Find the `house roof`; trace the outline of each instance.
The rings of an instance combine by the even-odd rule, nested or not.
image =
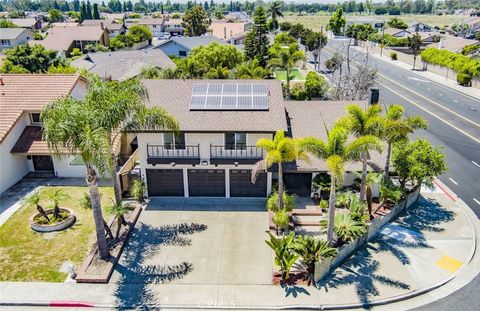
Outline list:
[[[178,19],[168,18],[170,19],[165,19],[164,24],[164,25],[168,26],[169,25],[181,25],[183,21],[182,19]]]
[[[446,35],[441,36],[443,37],[440,42],[436,43],[432,43],[426,47],[431,47],[443,49],[456,53],[460,52],[464,47],[471,45],[480,44],[479,40],[466,39],[464,38],[446,34]]]
[[[297,138],[302,138],[312,136],[324,140],[328,137],[324,126],[330,129],[338,119],[346,115],[345,107],[356,102],[348,101],[285,101],[285,108],[287,112],[291,127],[292,137]],[[320,171],[328,170],[325,161],[309,156],[309,161],[296,161],[296,167],[290,167],[289,170]],[[384,165],[386,159],[385,154],[381,154],[377,152],[370,152],[370,159],[368,162],[370,167],[376,170]],[[347,162],[344,168],[348,171],[356,171],[361,170],[361,162]]]
[[[111,19],[108,19],[104,20],[84,20],[80,25],[85,27],[85,26],[89,27],[96,26],[100,27],[102,25],[108,30],[118,30],[123,29],[121,28],[125,26],[120,22],[116,22],[115,20]]]
[[[169,44],[173,42],[178,44],[190,50],[200,46],[204,46],[208,45],[213,42],[216,42],[220,44],[226,44],[226,43],[220,40],[215,37],[209,36],[198,36],[196,37],[174,37],[167,41],[159,45],[160,47],[164,45]]]
[[[21,35],[24,31],[28,31],[27,29],[23,28],[0,28],[0,39],[8,40],[12,40],[15,39]]]
[[[245,31],[247,26],[248,22],[235,22],[222,20],[218,20],[214,22],[209,26],[209,31],[211,31],[213,36],[214,36],[220,39],[224,39],[229,38]]]
[[[162,50],[156,49],[151,49],[149,50],[137,50],[125,51],[105,52],[89,53],[83,58],[72,61],[71,65],[78,68],[86,69],[90,72],[99,75],[100,77],[115,80],[122,81],[138,75],[145,66],[152,66],[160,68],[174,68],[175,64]]]
[[[126,21],[130,24],[149,25],[163,25],[163,19],[161,18],[143,17],[139,19],[127,19]]]
[[[73,41],[100,41],[103,35],[105,30],[98,27],[66,26],[68,27],[54,27],[49,30],[48,34],[44,40],[35,41],[34,43],[43,45],[47,49],[55,50],[60,51],[65,51],[69,49]]]
[[[72,75],[20,74],[0,74],[0,144],[25,111],[30,111],[39,112],[49,103],[58,98],[69,95],[79,80],[81,79],[79,75]]]
[[[66,21],[62,22],[58,22],[52,23],[49,25],[53,28],[54,27],[76,27],[80,25],[80,23],[73,21]]]
[[[149,98],[146,103],[149,106],[156,106],[165,108],[168,112],[175,116],[180,125],[181,131],[206,132],[232,131],[267,132],[274,132],[279,129],[287,129],[284,108],[281,82],[277,80],[142,80],[149,93]],[[194,111],[190,110],[190,103],[192,95],[193,86],[200,83],[205,84],[211,83],[234,84],[238,83],[265,84],[267,87],[269,102],[269,110],[257,111],[200,111]]]
[[[409,33],[410,35],[410,32],[406,30],[402,29],[394,28],[385,28],[385,34],[388,34],[394,36],[399,33],[404,32],[408,35]]]
[[[34,18],[13,18],[15,19],[10,19],[11,22],[20,27],[25,28],[29,28],[34,26],[37,22],[38,21]]]
[[[43,132],[41,126],[26,126],[24,130],[19,138],[10,152],[13,153],[26,154],[45,155],[50,154],[47,142],[42,140],[42,136]]]

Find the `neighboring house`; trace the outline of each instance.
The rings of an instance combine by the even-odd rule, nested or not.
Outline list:
[[[419,35],[422,39],[422,44],[424,45],[428,45],[434,43],[436,43],[440,41],[442,36],[437,32],[415,32],[417,33],[412,33],[412,35],[418,33]]]
[[[63,21],[65,22],[60,22],[50,23],[49,26],[53,28],[54,27],[76,27],[80,26],[80,24],[79,22],[71,21]]]
[[[117,35],[121,34],[125,34],[126,30],[126,29],[125,25],[121,22],[117,22],[116,20],[111,19],[109,20],[84,20],[81,24],[81,26],[88,27],[98,27],[107,29],[109,33],[110,38],[116,37]]]
[[[228,14],[224,15],[224,19],[227,20],[232,20],[242,22],[251,22],[251,18],[249,14],[247,12],[241,11],[235,11],[233,12],[229,12]]]
[[[162,51],[158,49],[150,49],[148,50],[139,50],[125,51],[105,52],[89,53],[82,58],[72,61],[71,65],[81,69],[85,69],[90,72],[96,74],[105,80],[115,80],[122,81],[136,76],[140,74],[143,68],[150,66],[162,69],[169,68],[175,68],[175,63]]]
[[[460,37],[453,36],[453,35],[446,34],[441,36],[441,38],[439,42],[433,43],[427,46],[428,47],[432,47],[440,49],[448,50],[448,51],[456,53],[460,53],[464,47],[471,45],[476,45],[480,44],[478,40],[467,39]]]
[[[111,13],[101,12],[100,14],[102,18],[104,18],[108,20],[111,19],[119,21],[124,19],[125,18],[127,14],[125,13]]]
[[[182,25],[183,20],[181,19],[175,19],[166,17],[164,20],[163,27],[162,31],[171,35],[172,36],[182,36],[184,32],[184,28]]]
[[[137,19],[126,19],[125,22],[127,29],[132,26],[135,25],[142,25],[148,27],[152,33],[153,37],[159,37],[163,36],[163,24],[164,20],[161,18],[141,17],[143,18]]]
[[[37,18],[12,18],[14,19],[10,19],[10,21],[19,27],[23,28],[27,28],[33,30],[38,30],[43,28],[43,24],[41,19]]]
[[[225,40],[233,37],[239,34],[245,33],[247,31],[252,27],[252,23],[248,22],[236,22],[229,20],[214,20],[210,26],[208,30],[213,36],[219,39]]]
[[[383,21],[370,18],[366,17],[359,16],[355,17],[351,17],[347,18],[346,26],[344,27],[348,27],[350,25],[370,25],[375,29],[379,31],[380,31],[384,28],[385,22]]]
[[[159,45],[157,48],[163,51],[166,55],[170,55],[178,57],[186,57],[190,52],[193,49],[200,46],[204,46],[208,45],[213,42],[217,42],[220,44],[226,44],[226,43],[214,37],[210,36],[202,36],[198,37],[174,37],[167,41]]]
[[[53,100],[70,95],[77,98],[83,98],[86,91],[86,81],[78,75],[61,75],[21,74],[17,75],[1,74],[0,80],[0,193],[5,191],[30,172],[38,172],[45,173],[60,177],[80,177],[85,175],[85,167],[75,154],[62,160],[52,156],[46,142],[42,140],[42,126],[40,118],[40,111]]]
[[[384,33],[385,31],[385,33],[397,38],[403,38],[408,36],[412,33],[406,30],[394,28],[385,28]]]
[[[352,102],[288,102],[283,99],[281,82],[275,80],[143,80],[150,97],[146,102],[147,106],[164,108],[176,118],[180,125],[180,131],[176,133],[162,129],[137,133],[137,138],[141,175],[146,183],[149,196],[179,196],[191,197],[196,196],[219,197],[267,197],[278,178],[275,167],[261,174],[254,185],[251,181],[251,173],[256,163],[264,157],[264,150],[255,146],[258,140],[264,138],[272,139],[279,128],[295,138],[308,136],[325,137],[324,121],[327,127],[331,127],[335,120],[345,115],[345,106]],[[310,196],[312,179],[315,174],[327,169],[325,163],[312,158],[312,162],[300,161],[285,164],[283,177],[287,188],[290,192],[300,196]],[[383,165],[384,157],[371,152],[370,166],[377,168]],[[348,162],[345,167],[351,171],[361,171],[361,162]],[[351,183],[356,175],[351,173],[347,179]],[[319,122],[319,112],[325,117],[323,122]]]
[[[0,28],[0,51],[10,48],[16,47],[18,45],[25,44],[31,40],[33,40],[34,34],[31,30],[24,28]]]
[[[42,45],[47,49],[54,50],[64,57],[68,57],[73,48],[78,48],[83,52],[86,45],[98,43],[107,47],[109,46],[109,36],[108,31],[100,26],[96,27],[95,26],[89,27],[78,26],[76,27],[54,27],[49,30],[45,39],[32,42],[32,44],[38,44]]]
[[[245,43],[245,41],[249,32],[248,31],[244,31],[246,32],[239,33],[225,40],[225,42],[227,42],[230,44],[238,46],[243,46]]]
[[[409,28],[407,28],[407,30],[413,33],[414,32],[430,32],[434,31],[434,27],[431,26],[426,24],[417,22],[412,22],[414,23],[411,23]]]

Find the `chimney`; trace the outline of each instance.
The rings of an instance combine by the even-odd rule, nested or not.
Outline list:
[[[3,86],[5,85],[3,79],[3,77],[0,77],[0,85]]]
[[[371,88],[370,91],[371,91],[370,98],[370,105],[378,104],[379,102],[379,89],[377,88]]]
[[[100,26],[102,30],[104,30],[104,26],[103,22],[100,22]]]

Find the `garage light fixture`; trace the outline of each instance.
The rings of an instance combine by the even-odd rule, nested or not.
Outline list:
[[[170,165],[174,167],[176,164],[173,160],[170,164]]]
[[[235,167],[238,167],[239,163],[240,162],[236,161],[234,163]]]
[[[205,160],[201,162],[202,167],[203,166],[207,166],[208,165],[208,161]]]

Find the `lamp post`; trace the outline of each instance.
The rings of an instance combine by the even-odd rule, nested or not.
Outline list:
[[[382,41],[381,46],[380,56],[381,58],[383,54],[384,42],[385,26],[385,21],[383,21],[382,28],[382,39],[381,43]]]

